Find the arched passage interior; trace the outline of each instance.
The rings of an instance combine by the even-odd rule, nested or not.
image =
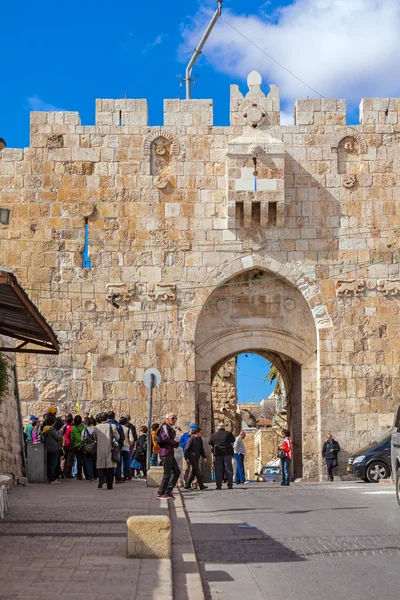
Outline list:
[[[295,445],[293,466],[295,477],[318,478],[318,420],[319,410],[317,392],[317,337],[315,324],[310,307],[299,290],[282,278],[268,271],[257,268],[253,268],[238,274],[219,286],[211,293],[202,309],[197,322],[195,334],[196,366],[196,415],[205,436],[210,435],[213,428],[211,385],[215,373],[228,358],[243,352],[255,352],[280,365],[280,370],[284,378],[289,400],[289,421]]]

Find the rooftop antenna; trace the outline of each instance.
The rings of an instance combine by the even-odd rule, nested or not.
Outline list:
[[[203,48],[215,25],[222,12],[222,4],[223,0],[217,0],[218,6],[198,46],[194,51],[194,53],[187,67],[184,81],[186,82],[186,99],[191,99],[191,84],[194,80],[191,76],[192,70],[198,58],[202,52]]]

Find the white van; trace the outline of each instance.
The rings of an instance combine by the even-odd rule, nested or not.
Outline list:
[[[396,485],[396,490],[397,500],[400,506],[400,405],[399,403],[395,416],[393,424],[392,434],[391,455],[392,477],[395,481]]]

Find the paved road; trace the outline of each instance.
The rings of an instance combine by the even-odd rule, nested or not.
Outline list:
[[[400,508],[397,504],[393,487],[359,483],[308,484],[302,483],[283,488],[278,484],[253,484],[237,487],[231,491],[184,492],[185,503],[208,598],[214,600],[231,599],[272,600],[320,600],[325,597],[350,600],[373,599],[398,600],[400,592]]]

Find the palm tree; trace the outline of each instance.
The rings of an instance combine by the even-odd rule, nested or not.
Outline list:
[[[270,364],[269,371],[264,380],[272,384],[276,381],[276,384],[274,392],[279,399],[285,390],[282,377],[280,372],[274,364]]]

